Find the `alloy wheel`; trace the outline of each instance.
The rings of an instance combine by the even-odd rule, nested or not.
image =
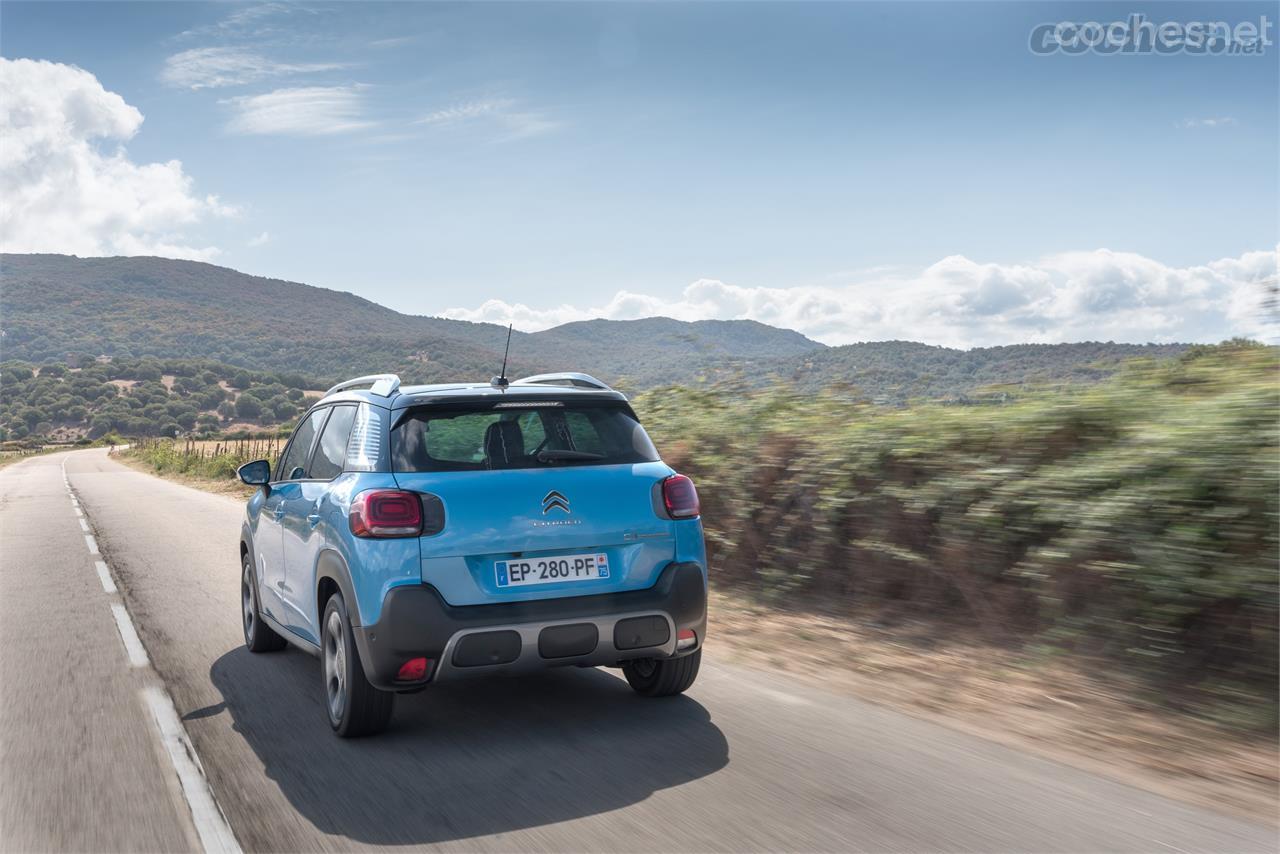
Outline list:
[[[242,575],[242,600],[243,624],[246,640],[252,640],[256,619],[255,595],[253,574],[251,565],[246,558]]]
[[[335,610],[330,613],[326,622],[323,655],[325,681],[330,718],[335,722],[341,721],[345,705],[346,657],[342,621],[339,612]]]

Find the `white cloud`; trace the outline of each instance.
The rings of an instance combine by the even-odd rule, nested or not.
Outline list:
[[[192,246],[180,230],[206,218],[235,215],[235,209],[212,196],[199,197],[179,160],[142,164],[132,162],[123,146],[142,126],[143,114],[117,94],[105,90],[93,74],[76,67],[44,61],[0,59],[0,139],[0,246],[10,252],[51,252],[84,255],[123,254],[154,254],[182,258],[209,259],[218,253],[217,248]]]
[[[413,124],[439,126],[455,126],[478,120],[486,121],[496,128],[498,140],[525,138],[553,131],[561,127],[561,123],[535,111],[517,109],[515,100],[503,98],[497,98],[462,102],[424,115],[415,120]]]
[[[238,47],[203,47],[186,50],[168,57],[161,73],[161,80],[172,86],[195,90],[248,84],[267,78],[337,69],[345,66],[332,63],[314,63],[292,64],[273,61],[259,54]]]
[[[247,246],[253,248],[259,247],[267,244],[270,240],[270,235],[268,232],[264,231],[252,238],[247,242]]]
[[[1132,342],[1213,342],[1240,335],[1273,341],[1274,328],[1262,305],[1268,288],[1276,288],[1278,247],[1190,267],[1174,268],[1137,254],[1100,250],[1058,254],[1031,264],[980,264],[962,256],[951,256],[913,274],[875,275],[840,285],[779,288],[737,286],[705,278],[688,285],[677,299],[620,291],[602,305],[538,308],[491,299],[474,308],[448,308],[443,316],[466,320],[513,324],[528,332],[586,318],[632,319],[662,315],[683,320],[750,319],[797,330],[829,345],[871,340],[906,339],[957,347],[1092,340]]]
[[[214,23],[185,30],[176,38],[183,39],[199,36],[225,36],[242,37],[248,35],[261,36],[276,32],[276,28],[266,23],[267,19],[279,16],[286,16],[297,10],[313,11],[308,7],[280,2],[270,2],[261,4],[233,7],[235,11]]]
[[[434,124],[438,125],[453,124],[485,116],[490,116],[501,113],[512,106],[513,102],[509,99],[493,99],[464,102],[429,113],[414,121],[415,124]]]
[[[373,127],[374,123],[363,118],[362,92],[368,87],[358,84],[348,86],[283,88],[259,95],[230,98],[222,101],[237,110],[226,128],[233,133],[313,136],[337,134]]]
[[[1237,120],[1233,117],[1214,117],[1198,119],[1186,119],[1179,122],[1175,123],[1175,127],[1182,129],[1201,128],[1214,128],[1235,125]]]

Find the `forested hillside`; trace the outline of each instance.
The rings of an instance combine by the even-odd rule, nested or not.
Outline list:
[[[1062,344],[1029,344],[973,349],[965,351],[904,341],[888,341],[833,347],[790,359],[777,369],[777,375],[809,390],[843,385],[879,402],[904,402],[912,400],[996,400],[1037,387],[1094,383],[1113,375],[1127,359],[1170,359],[1188,350],[1186,344],[1155,344],[1135,345],[1093,342]]]
[[[0,255],[0,358],[34,366],[50,363],[81,365],[101,356],[116,359],[202,360],[267,372],[302,373],[323,381],[376,372],[396,371],[408,382],[487,380],[499,367],[507,331],[500,326],[402,314],[348,293],[248,275],[210,264],[145,257],[88,258],[54,255]],[[660,317],[626,321],[596,320],[571,323],[536,333],[513,333],[510,364],[513,376],[550,370],[583,370],[631,392],[664,385],[701,386],[726,383],[755,388],[783,381],[808,389],[839,387],[872,401],[895,404],[934,399],[958,401],[1003,399],[1030,386],[1094,382],[1113,374],[1122,361],[1138,356],[1167,358],[1185,350],[1185,345],[1122,345],[1107,343],[1012,346],[962,351],[897,340],[828,348],[795,332],[748,320],[684,322]]]
[[[286,429],[320,392],[311,381],[298,373],[268,373],[198,360],[167,360],[122,358],[107,362],[90,361],[74,368],[59,363],[40,365],[37,370],[27,363],[5,362],[0,367],[0,441],[72,441],[101,438],[110,434],[131,437],[274,431],[283,425]]]

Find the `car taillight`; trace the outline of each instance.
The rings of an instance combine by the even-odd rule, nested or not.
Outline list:
[[[352,501],[349,517],[351,533],[361,537],[415,537],[420,535],[422,530],[422,507],[418,493],[397,490],[375,489],[359,493]]]
[[[683,475],[675,474],[662,481],[662,494],[665,508],[669,516],[676,519],[692,518],[700,515],[700,504],[696,489],[691,479]]]

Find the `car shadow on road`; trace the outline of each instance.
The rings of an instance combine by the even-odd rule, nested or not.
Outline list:
[[[614,671],[563,667],[532,676],[466,680],[433,686],[418,694],[399,697],[389,732],[372,738],[344,741],[332,735],[323,706],[319,661],[296,651],[257,656],[240,647],[216,660],[210,675],[239,731],[299,814],[321,831],[369,844],[418,844],[450,841],[534,827],[602,813],[642,801],[655,792],[712,774],[728,764],[728,743],[704,707],[688,696],[656,699],[639,698]],[[253,827],[236,830],[249,838],[257,835]]]

